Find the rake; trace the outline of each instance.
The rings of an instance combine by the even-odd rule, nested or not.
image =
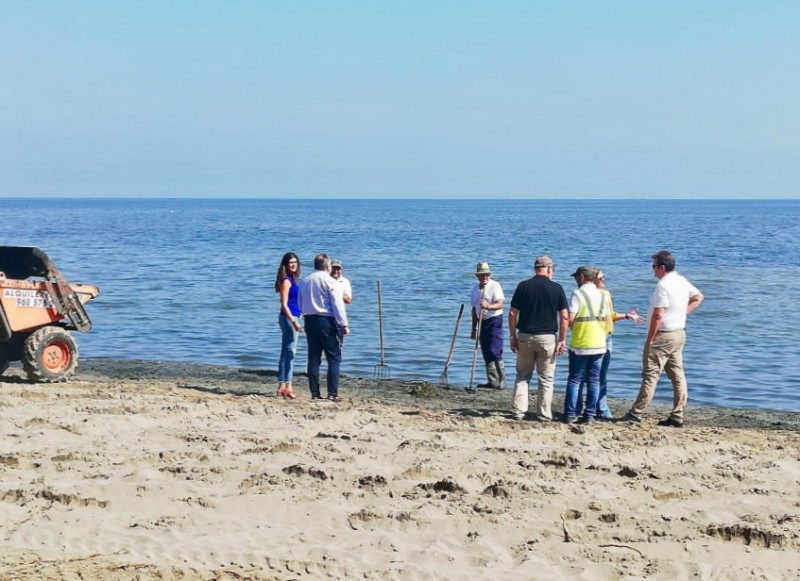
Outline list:
[[[476,328],[476,333],[470,377],[469,385],[465,391],[472,393],[476,391],[473,385],[474,378],[477,360],[477,356],[480,343],[480,338],[482,323],[483,309],[481,308],[478,314],[478,318]],[[485,297],[486,288],[484,287],[481,293],[481,305]]]
[[[455,348],[460,321],[461,320],[465,305],[462,303],[460,306],[451,342],[449,353],[442,372],[439,378],[439,386],[443,388],[448,388],[449,386],[448,370],[451,363]]]
[[[380,356],[380,360],[379,364],[375,365],[373,373],[373,379],[389,379],[391,375],[389,366],[385,362],[384,344],[383,335],[382,301],[381,290],[381,285],[380,281],[377,281],[378,314],[379,332]]]

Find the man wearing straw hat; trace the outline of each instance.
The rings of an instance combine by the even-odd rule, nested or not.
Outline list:
[[[484,261],[477,264],[475,275],[479,281],[472,287],[471,294],[472,316],[471,338],[475,341],[478,337],[478,328],[480,328],[479,340],[486,370],[487,382],[476,386],[480,388],[505,389],[505,375],[503,357],[503,309],[505,297],[501,285],[491,278],[491,270],[488,262]]]

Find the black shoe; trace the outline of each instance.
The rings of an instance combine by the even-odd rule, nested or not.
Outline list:
[[[491,388],[493,387],[491,383],[480,383],[482,384],[478,384],[474,387],[479,388]]]
[[[569,424],[573,424],[577,423],[578,419],[577,417],[565,417],[564,419],[564,423]]]
[[[591,417],[581,416],[577,421],[578,424],[589,425],[593,424],[595,421],[593,417]]]
[[[632,413],[628,412],[618,421],[625,423],[637,423],[635,424],[641,423],[642,419],[638,417],[633,415]]]
[[[683,421],[671,416],[657,423],[659,426],[668,427],[682,428],[684,425]]]
[[[328,397],[328,401],[335,403],[339,403],[343,400],[341,398],[335,395],[334,396],[330,396]]]

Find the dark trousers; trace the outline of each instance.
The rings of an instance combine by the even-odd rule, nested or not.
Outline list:
[[[322,354],[324,352],[328,367],[327,374],[327,397],[338,397],[338,392],[341,357],[341,343],[339,337],[338,326],[334,317],[318,316],[305,316],[305,332],[307,340],[307,374],[312,397],[321,398],[319,376]]]
[[[484,362],[489,363],[503,359],[503,316],[489,318],[481,322],[480,339],[480,344]]]

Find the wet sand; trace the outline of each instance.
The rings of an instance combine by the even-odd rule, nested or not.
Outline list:
[[[15,367],[0,378],[0,533],[3,539],[0,578],[19,579],[679,579],[797,579],[800,572],[800,413],[691,407],[683,430],[655,426],[665,409],[655,405],[642,425],[599,423],[586,427],[510,419],[510,392],[441,389],[438,385],[344,377],[340,404],[310,402],[304,375],[295,378],[296,401],[275,397],[275,372],[202,365],[89,359],[71,381],[55,385],[29,384]],[[614,413],[623,414],[630,402],[611,401]]]

